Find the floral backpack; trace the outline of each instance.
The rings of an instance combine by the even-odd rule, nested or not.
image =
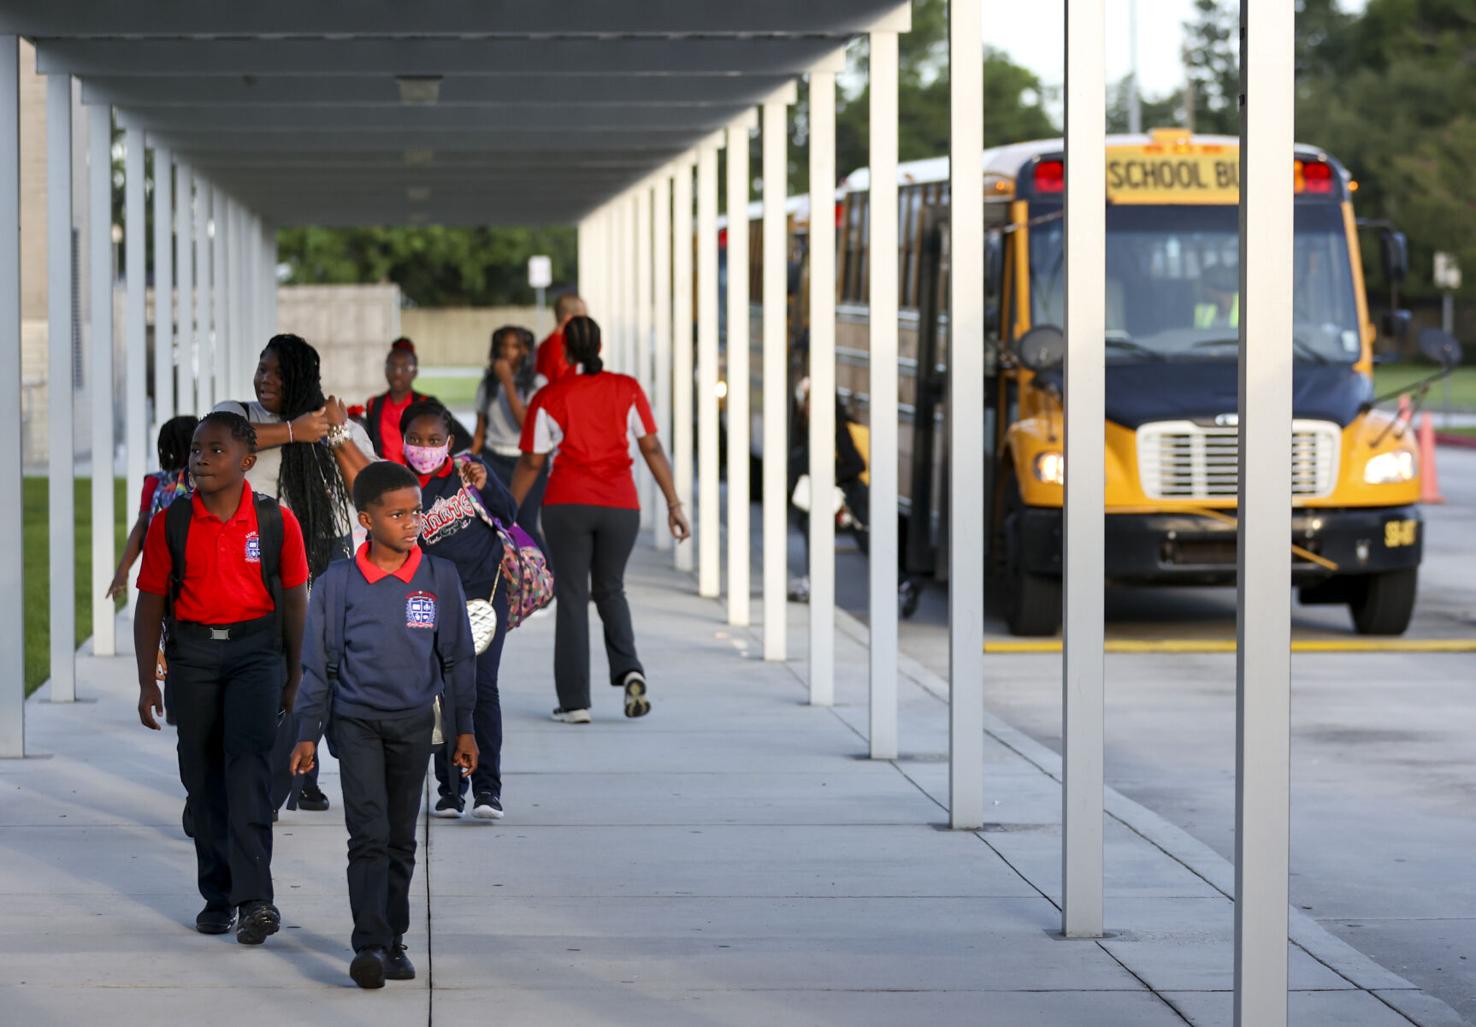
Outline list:
[[[172,471],[163,470],[150,473],[149,477],[155,479],[157,484],[151,495],[149,515],[151,519],[156,514],[165,509],[177,498],[189,495],[192,491],[188,470]]]
[[[554,597],[554,578],[545,555],[534,540],[517,524],[505,526],[486,510],[476,490],[462,486],[479,516],[499,537],[503,546],[501,573],[506,586],[508,631],[514,629],[533,614],[549,605]],[[457,456],[457,464],[464,464],[470,457]]]

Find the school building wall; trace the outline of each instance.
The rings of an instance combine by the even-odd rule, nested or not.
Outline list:
[[[492,331],[504,325],[518,325],[529,328],[540,341],[553,329],[555,323],[551,308],[504,306],[506,307],[424,308],[405,309],[401,314],[401,333],[414,341],[421,367],[485,366]]]

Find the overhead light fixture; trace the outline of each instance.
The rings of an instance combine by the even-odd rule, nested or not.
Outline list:
[[[408,200],[414,203],[423,203],[429,200],[431,196],[431,191],[430,187],[424,186],[411,186],[406,189]]]
[[[404,161],[407,165],[416,166],[430,165],[434,159],[434,150],[429,148],[415,148],[404,150]]]
[[[410,75],[395,76],[402,103],[409,105],[429,105],[438,102],[441,76],[431,75],[420,76]]]

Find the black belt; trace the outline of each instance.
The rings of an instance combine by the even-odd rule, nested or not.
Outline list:
[[[278,626],[278,617],[273,614],[252,620],[222,625],[210,625],[192,622],[177,621],[170,627],[175,638],[205,641],[233,641],[268,632]]]

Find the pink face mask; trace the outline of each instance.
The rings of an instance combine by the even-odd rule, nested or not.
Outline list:
[[[403,448],[406,463],[418,473],[428,475],[438,470],[448,458],[450,447],[449,442],[440,446],[434,447],[418,446],[406,444]]]

